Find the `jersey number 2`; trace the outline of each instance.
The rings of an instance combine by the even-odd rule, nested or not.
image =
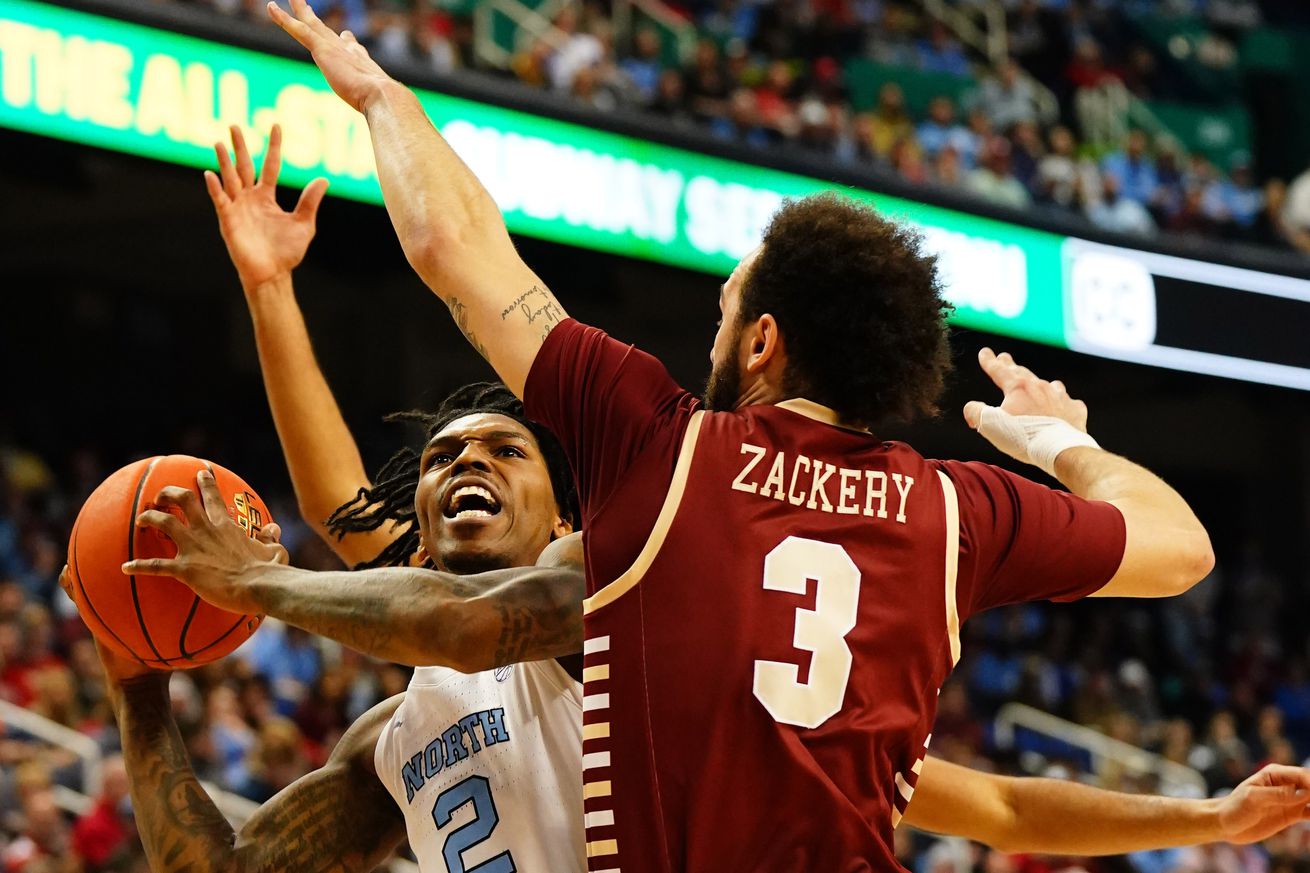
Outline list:
[[[488,780],[482,776],[471,776],[441,793],[438,797],[432,811],[432,817],[439,830],[449,825],[456,810],[468,803],[473,803],[474,818],[448,834],[443,845],[442,854],[449,873],[515,873],[516,867],[509,852],[505,851],[486,861],[471,868],[466,868],[461,854],[487,839],[498,823],[499,818],[490,790]]]
[[[793,646],[812,653],[808,682],[799,682],[799,670],[796,664],[763,660],[755,661],[753,693],[776,721],[811,729],[818,727],[841,709],[849,679],[853,659],[845,638],[856,623],[862,573],[844,548],[836,544],[790,535],[765,556],[763,584],[765,589],[804,595],[810,578],[816,580],[816,609],[796,611]]]

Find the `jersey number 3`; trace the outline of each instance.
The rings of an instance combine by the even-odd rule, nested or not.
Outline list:
[[[845,638],[856,623],[862,573],[840,545],[790,535],[765,557],[763,583],[764,589],[804,595],[811,578],[817,583],[815,610],[797,609],[793,640],[794,647],[813,653],[807,683],[798,682],[799,670],[796,664],[764,660],[755,661],[753,693],[777,722],[815,729],[841,709],[852,667],[852,655]]]
[[[467,869],[461,854],[488,839],[500,819],[491,795],[488,779],[482,776],[472,776],[440,793],[432,811],[432,816],[439,831],[451,824],[455,810],[472,802],[474,815],[472,819],[449,833],[443,845],[442,854],[449,873],[516,873],[516,867],[509,852],[505,851],[486,861]]]

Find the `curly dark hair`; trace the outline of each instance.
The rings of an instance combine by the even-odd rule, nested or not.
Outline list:
[[[417,447],[407,446],[395,453],[376,474],[370,487],[361,488],[354,499],[337,508],[326,521],[329,531],[339,539],[350,533],[375,530],[386,524],[398,524],[404,532],[373,558],[356,565],[356,569],[403,565],[420,546],[420,533],[415,505],[415,496],[420,477],[420,458],[423,445],[454,420],[468,415],[490,413],[503,415],[518,421],[533,434],[543,455],[561,516],[576,526],[581,516],[572,473],[563,448],[553,433],[542,425],[526,417],[522,402],[502,383],[484,382],[470,384],[453,391],[431,412],[417,410],[395,413],[386,417],[389,422],[416,422],[425,429],[425,442]]]
[[[906,225],[887,219],[870,207],[831,192],[785,203],[765,230],[762,249],[744,283],[739,309],[739,326],[768,313],[774,316],[786,343],[788,366],[783,388],[790,396],[801,396],[834,409],[847,423],[867,427],[892,417],[907,420],[934,415],[951,363],[945,318],[953,309],[943,296],[934,256],[923,251],[921,237]]]

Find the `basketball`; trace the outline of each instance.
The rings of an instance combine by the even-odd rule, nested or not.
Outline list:
[[[68,552],[72,594],[80,616],[98,640],[115,652],[152,668],[177,669],[199,666],[230,654],[258,628],[263,616],[237,614],[209,605],[178,580],[168,577],[124,574],[120,566],[130,559],[173,557],[177,550],[168,538],[154,529],[137,527],[134,520],[146,509],[165,509],[153,503],[162,488],[173,485],[197,491],[196,474],[205,467],[212,471],[229,515],[252,537],[272,519],[264,503],[239,476],[216,464],[184,454],[146,458],[125,466],[107,478],[86,500],[72,527]],[[180,517],[180,509],[166,508]]]

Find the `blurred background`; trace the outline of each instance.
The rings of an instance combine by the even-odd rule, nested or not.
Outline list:
[[[1310,171],[1310,6],[1293,0],[691,0],[321,0],[316,9],[333,28],[351,28],[399,78],[434,93],[433,115],[480,119],[478,130],[589,144],[593,174],[644,161],[687,184],[666,229],[637,184],[588,212],[596,176],[570,178],[560,204],[540,206],[549,166],[495,166],[485,154],[465,157],[492,174],[523,253],[575,316],[656,353],[689,389],[703,386],[720,282],[768,216],[734,201],[738,188],[765,205],[809,187],[841,186],[915,219],[950,266],[948,289],[961,308],[954,338],[957,366],[940,421],[880,429],[928,454],[1009,464],[962,424],[962,403],[996,396],[972,363],[978,346],[1000,347],[1089,402],[1093,435],[1177,484],[1212,533],[1219,561],[1214,574],[1180,599],[1023,606],[982,615],[965,627],[964,658],[941,698],[932,752],[959,763],[1003,773],[1059,776],[1122,791],[1219,796],[1267,762],[1300,763],[1310,757],[1310,536]],[[351,132],[356,124],[279,83],[316,80],[255,0],[77,0],[58,4],[0,0],[0,867],[7,873],[145,870],[91,638],[56,583],[72,520],[87,494],[111,471],[140,456],[184,451],[238,470],[270,504],[298,566],[331,568],[336,560],[299,519],[263,394],[248,316],[198,172],[225,120],[260,126],[274,116],[317,152],[288,155],[288,182],[327,172],[335,186],[296,284],[321,363],[371,467],[420,434],[380,420],[390,411],[431,406],[456,385],[491,376],[407,266]],[[173,678],[173,705],[196,767],[234,820],[322,761],[358,714],[406,686],[408,672],[270,622],[232,658]],[[1096,860],[1010,855],[900,829],[898,851],[914,873],[1174,873],[1310,872],[1310,828],[1251,847],[1211,846]],[[101,62],[124,74],[124,93],[88,91]],[[707,239],[704,216],[739,227],[741,239]],[[722,183],[707,206],[692,179]],[[224,75],[246,68],[245,92]]]

